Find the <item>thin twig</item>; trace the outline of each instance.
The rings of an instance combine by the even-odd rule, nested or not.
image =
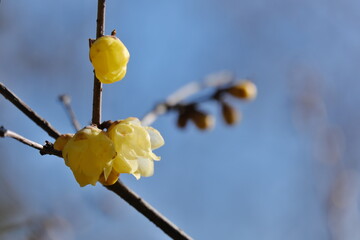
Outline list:
[[[55,155],[61,157],[62,157],[62,155],[61,151],[56,151],[58,150],[53,149],[52,144],[51,144],[47,142],[45,146],[42,145],[36,142],[30,140],[12,131],[8,130],[2,126],[0,126],[0,137],[9,137],[14,139],[26,145],[36,149],[39,150],[42,155],[48,154],[51,155]]]
[[[48,135],[56,139],[60,136],[60,133],[47,121],[41,117],[18,97],[12,92],[8,89],[6,87],[3,83],[0,82],[0,93],[7,99],[12,103],[21,111],[28,117],[45,131],[49,134]]]
[[[167,234],[175,239],[192,239],[188,236],[176,226],[159,213],[152,207],[124,185],[119,181],[111,186],[107,186],[108,189],[114,192],[121,197],[160,228]],[[101,103],[102,85],[96,77],[94,77],[93,102],[93,106],[92,123],[96,125],[100,125],[101,119]],[[98,0],[97,25],[97,30],[96,39],[104,35],[105,21],[105,0]]]
[[[101,82],[97,79],[95,73],[94,75],[93,96],[93,105],[92,120],[92,124],[99,125],[101,121],[101,112],[102,92],[102,86]],[[96,38],[98,38],[104,35],[105,21],[105,0],[98,0],[97,19],[97,23]]]
[[[234,75],[231,73],[226,71],[207,76],[202,82],[192,82],[185,85],[168,96],[165,101],[158,104],[149,112],[145,114],[141,121],[143,125],[151,125],[159,116],[164,114],[168,112],[169,110],[174,109],[186,99],[190,98],[190,97],[195,95],[205,89],[212,87],[217,87],[219,91],[220,86],[230,85],[234,80]],[[213,97],[212,93],[204,98],[194,101],[189,104],[195,103],[211,100]]]
[[[75,116],[75,114],[71,106],[71,97],[65,94],[60,96],[59,95],[59,100],[61,101],[64,106],[66,111],[67,111],[67,114],[70,119],[73,126],[75,130],[75,131],[79,131],[81,128],[81,127],[78,121]]]
[[[112,191],[125,200],[129,204],[132,206],[151,221],[173,239],[186,240],[193,239],[165,217],[139,196],[124,185],[119,180],[114,184],[110,186],[106,186],[106,188]]]

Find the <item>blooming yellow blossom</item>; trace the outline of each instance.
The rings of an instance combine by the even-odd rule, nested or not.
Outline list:
[[[130,55],[127,49],[123,43],[117,37],[113,36],[102,36],[93,43],[90,48],[90,60],[95,70],[95,74],[98,79],[103,83],[109,84],[121,80],[125,76],[127,69],[127,65]]]
[[[109,128],[107,133],[111,140],[113,141],[117,155],[114,160],[112,165],[114,170],[119,173],[131,173],[138,179],[142,176],[146,177],[148,176],[152,176],[154,172],[154,164],[153,160],[160,160],[160,157],[157,156],[151,151],[160,147],[165,143],[160,133],[154,128],[142,126],[138,118],[127,118],[127,119],[114,122]]]
[[[105,185],[113,185],[117,180],[120,173],[127,173],[132,174],[138,179],[142,176],[152,176],[154,171],[154,164],[153,160],[161,160],[151,151],[162,146],[164,141],[160,133],[154,128],[142,126],[138,118],[128,118],[114,122],[109,128],[107,132],[101,130],[96,127],[88,126],[78,131],[75,135],[69,134],[61,135],[54,144],[55,149],[61,151],[66,164],[72,171],[76,179],[80,186],[85,186],[89,184],[95,185],[97,181]]]
[[[72,171],[76,179],[80,186],[84,186],[90,184],[95,185],[102,173],[105,175],[105,180],[110,175],[112,168],[112,162],[116,155],[117,155],[113,143],[106,133],[95,127],[87,126],[75,134],[65,145],[62,151],[62,155],[65,161],[65,163]],[[61,141],[60,137],[59,141]]]

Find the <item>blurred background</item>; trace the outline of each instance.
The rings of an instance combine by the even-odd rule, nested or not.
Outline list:
[[[200,81],[209,74],[227,70],[242,78],[252,79],[258,87],[259,97],[251,103],[231,102],[244,115],[239,125],[230,127],[223,123],[217,104],[205,104],[204,109],[216,117],[216,126],[212,131],[201,132],[193,125],[182,131],[176,127],[176,114],[170,114],[161,117],[152,125],[164,135],[166,145],[155,152],[163,158],[155,167],[155,176],[137,181],[132,175],[121,176],[122,181],[195,239],[299,240],[360,239],[359,192],[359,170],[360,112],[356,103],[359,99],[360,51],[360,2],[353,0],[301,0],[223,0],[141,1],[107,1],[106,34],[115,28],[131,54],[127,76],[121,82],[104,86],[103,107],[103,120],[115,120],[132,116],[141,117],[178,88],[192,81]],[[46,1],[2,0],[0,4],[0,80],[63,134],[74,131],[58,99],[59,94],[69,94],[79,121],[84,126],[91,121],[93,72],[88,57],[88,38],[95,38],[97,1],[81,0]],[[166,235],[125,202],[101,186],[80,188],[61,159],[53,156],[40,156],[37,151],[10,139],[0,139],[0,239],[169,239]],[[3,98],[0,98],[0,125],[42,144],[51,138]]]

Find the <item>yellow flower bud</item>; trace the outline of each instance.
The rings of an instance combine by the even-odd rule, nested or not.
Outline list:
[[[121,80],[125,76],[130,55],[127,49],[123,43],[117,37],[113,36],[102,36],[92,43],[90,50],[90,60],[95,70],[95,74],[99,81],[106,84],[112,83]]]
[[[233,96],[242,99],[248,100],[252,100],[256,97],[257,93],[257,88],[255,84],[250,81],[246,81],[248,80],[240,82],[239,83],[232,87],[228,89],[228,92]]]
[[[153,176],[154,166],[153,160],[160,160],[160,157],[157,156],[151,151],[160,147],[165,143],[160,133],[154,128],[142,126],[138,118],[127,118],[127,119],[114,122],[109,128],[107,132],[110,139],[113,141],[115,149],[118,153],[112,164],[114,170],[118,173],[129,173],[134,175],[138,179],[142,176]]]
[[[89,126],[79,131],[68,141],[63,149],[62,154],[66,164],[72,171],[78,183],[82,187],[89,184],[95,185],[99,179],[101,174],[104,173],[106,181],[111,174],[112,166],[112,162],[116,155],[117,155],[113,143],[106,133],[95,127]]]
[[[75,134],[62,134],[61,136],[57,138],[54,144],[54,149],[60,151],[62,151],[67,143],[74,135]]]

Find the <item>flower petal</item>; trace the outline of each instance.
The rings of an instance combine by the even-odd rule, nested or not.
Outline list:
[[[164,140],[159,131],[151,127],[145,127],[150,137],[151,145],[151,149],[153,150],[158,148],[164,145]]]
[[[153,175],[154,173],[154,164],[153,160],[145,158],[139,158],[138,161],[138,169],[137,171],[142,175],[140,176],[148,177]]]

